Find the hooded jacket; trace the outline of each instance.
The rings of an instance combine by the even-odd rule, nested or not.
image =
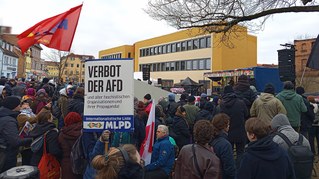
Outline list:
[[[239,169],[238,168],[237,178],[240,179],[294,179],[295,177],[293,166],[287,153],[274,142],[272,140],[272,136],[267,136],[263,138],[253,142],[249,143],[245,153],[243,154]]]
[[[66,90],[66,88],[64,88],[59,91],[60,95],[59,99],[58,100],[58,107],[60,108],[62,117],[63,118],[67,115],[68,111],[68,98]]]
[[[253,117],[257,117],[262,120],[267,121],[265,122],[270,123],[273,117],[278,114],[280,113],[285,114],[287,114],[287,112],[285,108],[279,99],[276,98],[273,94],[267,93],[261,93],[260,97],[258,98],[254,101],[250,110],[250,115]]]
[[[307,111],[307,108],[301,96],[294,92],[296,91],[292,90],[283,90],[283,91],[279,93],[276,97],[281,101],[285,108],[287,112],[287,116],[292,127],[299,127],[300,125],[301,113]]]

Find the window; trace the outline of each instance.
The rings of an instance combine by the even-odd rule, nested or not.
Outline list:
[[[151,70],[153,71],[157,71],[156,64],[152,64],[152,66]]]
[[[206,59],[206,65],[205,66],[207,70],[210,70],[211,68],[211,60],[210,59]]]
[[[157,70],[156,68],[156,71],[161,71],[161,65],[162,64],[158,63],[156,65]]]
[[[204,70],[205,68],[205,60],[203,59],[201,60],[199,60],[199,65],[198,69],[200,70]]]
[[[199,39],[194,39],[193,42],[193,49],[198,49],[199,47]]]
[[[68,71],[65,71],[65,75],[68,75]]]
[[[68,67],[68,63],[65,63],[65,67]]]
[[[197,70],[198,68],[198,60],[194,60],[193,62],[192,60],[192,68],[193,70]]]
[[[177,43],[176,44],[176,52],[177,52],[181,51],[181,43],[179,42]]]
[[[167,49],[167,53],[171,53],[171,44],[167,44],[169,45],[166,45]]]
[[[207,48],[210,48],[211,46],[211,37],[207,37],[206,40]]]
[[[166,70],[165,63],[161,63],[161,71],[165,71]]]
[[[186,49],[186,41],[182,41],[184,42],[181,42],[181,51],[185,51]]]
[[[171,62],[170,65],[170,71],[175,71],[175,62]]]
[[[71,67],[74,67],[74,64],[71,64]]]
[[[180,70],[182,71],[186,69],[186,61],[181,61]]]
[[[150,55],[154,55],[154,48],[152,48],[154,47],[150,48]]]
[[[306,43],[302,43],[301,48],[301,52],[307,52],[307,48]]]
[[[193,44],[192,40],[188,40],[187,43],[187,50],[192,50]]]
[[[162,46],[157,47],[158,49],[158,54],[162,54]]]
[[[188,61],[186,61],[186,70],[192,70],[192,61],[190,60]]]
[[[176,43],[173,43],[172,46],[171,52],[173,53],[176,52]]]
[[[79,68],[79,64],[77,64],[77,68]]]
[[[145,56],[149,56],[149,48],[148,48],[145,50],[146,52]]]
[[[166,54],[166,45],[163,45],[162,48],[162,53],[165,54]]]
[[[166,71],[170,71],[170,63],[168,61],[166,64]]]
[[[199,41],[199,48],[206,48],[206,42],[205,38],[200,38]]]
[[[144,55],[143,50],[145,49],[140,49],[140,57],[143,57]]]
[[[128,58],[131,58],[131,52],[128,52]]]
[[[85,65],[85,64],[83,64],[82,66],[84,69]]]
[[[175,62],[175,70],[178,71],[180,70],[180,61],[176,61],[178,62]]]
[[[154,55],[157,55],[157,47],[154,47]]]

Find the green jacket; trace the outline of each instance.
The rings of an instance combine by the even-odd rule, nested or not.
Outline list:
[[[286,109],[287,113],[287,116],[292,127],[300,127],[301,115],[302,112],[307,112],[307,108],[305,104],[304,103],[302,96],[298,95],[294,90],[283,90],[283,91],[279,93],[276,97],[280,100]]]

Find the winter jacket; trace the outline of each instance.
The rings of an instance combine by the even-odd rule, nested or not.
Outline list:
[[[202,146],[196,144],[190,144],[188,145],[187,145],[182,148],[176,161],[175,168],[175,179],[217,179],[221,178],[220,161],[218,157],[215,154],[212,149],[208,149]],[[194,151],[196,155],[196,158],[198,165],[200,171],[197,170],[194,160],[194,157],[192,149],[193,145],[194,145]],[[204,178],[201,178],[199,172],[200,172],[203,177]]]
[[[46,123],[38,123],[29,134],[29,137],[31,137],[34,139],[43,135],[48,131],[49,131],[46,135],[46,147],[47,153],[49,153],[56,157],[57,160],[60,160],[62,155],[62,152],[58,142],[58,137],[59,133],[55,130],[56,127],[54,123],[48,122],[44,122]],[[39,163],[43,154],[43,146],[42,146],[39,151],[34,152],[31,159],[31,163],[29,163],[33,166],[38,166]]]
[[[230,118],[230,127],[228,133],[228,137],[229,141],[234,142],[241,142],[246,140],[245,121],[248,116],[248,111],[244,102],[237,97],[234,93],[228,93],[222,96],[222,101],[220,104],[220,112],[222,113],[226,113]]]
[[[68,110],[68,112],[76,112],[82,116],[83,116],[84,108],[84,97],[78,94],[75,94],[71,100],[70,101],[67,108]]]
[[[194,105],[195,104],[193,104],[188,103],[183,106],[185,108],[186,112],[186,119],[188,123],[191,127],[194,125],[194,120],[195,122],[196,115],[200,110],[200,108],[199,107]]]
[[[24,126],[27,121],[31,124],[37,123],[36,122],[36,117],[34,113],[33,113],[31,108],[27,108],[27,109],[20,110],[21,113],[17,116],[18,125],[19,129],[20,132],[21,130]]]
[[[23,139],[19,137],[18,124],[16,117],[18,116],[19,112],[13,111],[3,107],[1,107],[0,110],[0,146],[1,148],[5,148],[6,159],[5,160],[4,167],[2,168],[2,172],[16,166],[17,162],[17,156],[19,147],[22,146],[30,145],[32,141],[32,139]]]
[[[297,94],[294,90],[283,90],[283,91],[279,93],[276,97],[280,100],[286,109],[287,113],[287,116],[292,127],[299,127],[301,122],[300,121],[301,117],[301,113],[307,111],[307,108],[301,96]]]
[[[234,92],[237,96],[239,98],[244,101],[248,110],[250,110],[250,108],[252,104],[257,97],[256,93],[250,88],[250,84],[249,83],[245,83],[239,82],[234,86]]]
[[[273,117],[278,114],[280,113],[285,114],[287,114],[287,112],[281,101],[276,98],[273,94],[267,93],[261,93],[261,95],[254,101],[250,110],[250,114],[252,117],[256,117],[268,123],[270,123]]]
[[[186,145],[190,143],[190,141],[191,134],[189,128],[189,127],[186,120],[183,118],[178,116],[174,116],[173,123],[173,130],[176,135],[176,137],[174,138],[180,150],[184,145]]]
[[[223,131],[221,132],[220,132],[210,144],[212,145],[217,156],[220,160],[222,171],[222,178],[225,179],[235,179],[236,173],[236,168],[234,159],[233,155],[233,151],[232,147],[230,143],[227,139],[227,133]]]
[[[105,149],[104,143],[101,142],[97,139],[100,137],[101,133],[83,132],[82,139],[85,155],[86,160],[87,158],[88,163],[87,167],[83,176],[83,179],[93,179],[96,173],[96,170],[92,167],[91,163],[93,159],[96,155],[103,155],[104,153],[104,147]]]
[[[82,126],[82,122],[77,122],[79,123],[75,123],[68,126],[64,126],[61,130],[58,139],[59,144],[62,150],[62,154],[61,167],[62,179],[74,179],[81,178],[84,176],[80,175],[77,175],[72,172],[72,170],[70,158],[70,154],[72,150],[72,148],[75,142],[79,137],[81,134]]]
[[[157,140],[155,144],[153,145],[153,149],[151,157],[151,162],[150,164],[145,166],[145,170],[148,171],[154,171],[152,170],[162,169],[168,176],[172,170],[174,164],[175,158],[175,153],[173,144],[170,142],[169,137],[170,136],[167,136]]]
[[[307,131],[311,128],[315,118],[315,114],[313,109],[314,109],[313,105],[311,105],[309,101],[308,101],[306,96],[302,96],[305,104],[307,108],[307,112],[305,112],[301,113],[301,131]]]
[[[272,136],[267,136],[263,138],[253,142],[249,143],[245,153],[243,154],[239,169],[238,168],[237,177],[239,179],[294,179],[295,177],[293,166],[287,153],[274,142],[272,140]]]
[[[59,93],[60,93],[60,96],[58,100],[58,106],[61,112],[61,116],[63,120],[66,115],[67,115],[68,111],[68,97],[66,93],[66,89],[64,88],[62,89],[61,89]]]

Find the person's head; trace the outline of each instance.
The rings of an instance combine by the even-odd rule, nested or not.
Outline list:
[[[207,120],[199,120],[199,121],[195,123],[193,131],[194,137],[195,142],[200,145],[204,145],[211,141],[212,138],[214,134],[213,129],[213,127],[211,123]]]
[[[287,116],[284,114],[277,114],[276,117],[275,115],[271,121],[271,127],[273,131],[277,131],[279,127],[287,125],[291,126],[290,125],[290,123]]]
[[[144,97],[144,103],[148,103],[151,99],[151,95],[150,94],[146,94]]]
[[[155,116],[158,117],[164,117],[164,114],[163,109],[161,105],[157,104],[155,107]]]
[[[36,120],[38,124],[42,124],[48,122],[53,122],[53,117],[52,113],[48,110],[42,110],[37,114],[36,119]]]
[[[36,96],[39,97],[46,97],[47,95],[47,94],[45,90],[46,89],[41,88],[43,89],[39,89],[36,93]]]
[[[283,85],[283,89],[287,90],[291,90],[294,89],[294,84],[290,81],[285,81]]]
[[[300,95],[303,95],[305,93],[305,89],[303,87],[299,86],[296,88],[296,93]]]
[[[175,94],[174,93],[170,93],[168,96],[168,100],[171,101],[175,101]]]
[[[270,83],[268,84],[266,84],[264,89],[264,93],[266,93],[273,94],[274,96],[275,92],[275,87]]]
[[[115,147],[110,148],[109,152],[108,152],[107,156],[101,155],[97,155],[92,161],[92,165],[97,171],[96,179],[106,179],[104,178],[113,179],[117,179],[120,174],[127,168],[126,166],[134,164],[139,164],[140,162],[140,156],[135,146],[131,144],[126,144],[119,148],[113,148]]]
[[[183,117],[183,119],[186,115],[186,111],[184,107],[183,106],[179,106],[176,111],[175,114],[176,116]]]
[[[184,93],[182,95],[181,93],[180,100],[181,101],[187,101],[187,99],[188,95]]]
[[[22,109],[26,109],[30,108],[30,102],[32,102],[28,99],[21,101],[20,108]]]
[[[195,102],[195,97],[191,95],[191,96],[188,97],[187,102],[190,104],[194,104]]]
[[[49,79],[47,78],[43,78],[42,81],[43,84],[47,84],[49,81]]]
[[[74,95],[76,95],[84,97],[84,88],[82,87],[77,87],[74,93]]]
[[[159,139],[160,139],[169,135],[169,131],[167,126],[163,125],[159,125],[156,132],[156,138]]]
[[[217,133],[215,134],[221,133],[219,132],[223,130],[227,132],[228,132],[230,124],[230,118],[227,114],[223,113],[218,113],[220,114],[216,114],[213,119],[212,122],[214,129],[214,131]]]
[[[65,126],[67,126],[71,125],[75,123],[82,122],[82,118],[81,118],[80,114],[79,114],[75,112],[70,112],[65,116],[64,121]]]
[[[35,96],[36,92],[34,88],[28,88],[26,91],[26,95],[33,96]]]
[[[243,74],[244,75],[240,75],[238,78],[238,82],[249,83],[249,80],[248,76]]]
[[[258,140],[267,136],[271,130],[271,128],[269,124],[264,121],[254,117],[255,118],[249,118],[245,123],[245,128],[247,135],[248,138],[250,142]]]
[[[234,91],[232,86],[230,85],[226,85],[228,86],[225,86],[223,90],[223,94],[233,93]]]
[[[9,97],[5,97],[2,102],[2,106],[10,110],[15,111],[20,111],[20,99],[18,97],[14,96],[7,96]]]
[[[9,82],[12,86],[16,85],[16,83],[15,79],[10,79]]]

